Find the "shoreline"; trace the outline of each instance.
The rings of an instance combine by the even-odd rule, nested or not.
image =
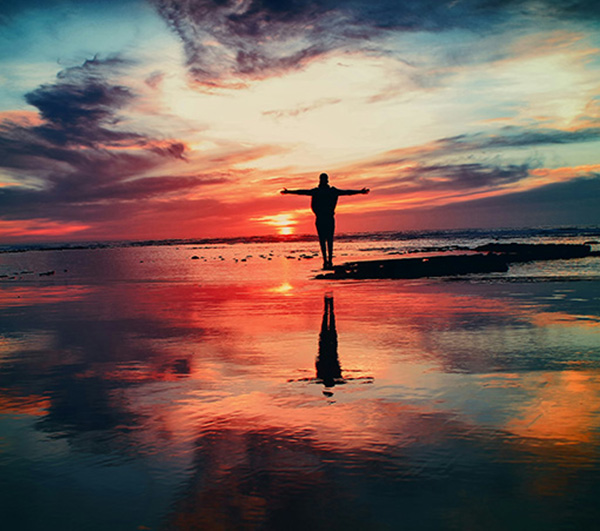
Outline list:
[[[427,239],[458,239],[482,237],[493,242],[509,239],[517,240],[530,238],[533,233],[539,238],[570,239],[600,238],[600,226],[558,226],[548,227],[484,228],[474,228],[415,230],[397,231],[393,230],[335,234],[336,242],[368,241],[405,242]],[[85,250],[118,248],[164,246],[177,246],[200,245],[204,246],[273,243],[305,243],[318,241],[316,234],[307,233],[294,235],[277,235],[195,238],[168,238],[162,239],[89,241],[14,243],[0,244],[0,254],[39,251]],[[600,241],[593,240],[579,243],[600,245]]]

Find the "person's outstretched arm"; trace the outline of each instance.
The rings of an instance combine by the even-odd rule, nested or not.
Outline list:
[[[363,188],[360,190],[338,190],[339,195],[354,195],[363,194],[367,194],[371,191],[367,188]]]
[[[279,192],[282,194],[287,194],[304,195],[311,196],[312,194],[312,190],[297,189],[295,190],[289,190],[285,188]]]

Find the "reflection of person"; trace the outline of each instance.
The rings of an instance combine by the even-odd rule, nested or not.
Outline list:
[[[344,383],[341,372],[341,368],[338,356],[337,343],[337,333],[335,323],[335,318],[333,304],[333,297],[329,296],[325,296],[324,303],[324,310],[321,329],[319,337],[319,348],[316,363],[317,380],[322,382],[326,388],[323,393],[330,397],[333,393],[326,389],[333,387],[338,383]]]
[[[370,189],[365,188],[358,190],[341,190],[329,185],[327,174],[323,173],[320,176],[319,186],[315,188],[303,190],[304,189],[293,190],[283,189],[280,193],[285,194],[306,195],[311,197],[311,208],[316,217],[316,226],[324,263],[323,269],[332,269],[333,241],[335,226],[335,218],[334,220],[335,209],[339,196],[345,195],[368,194]]]

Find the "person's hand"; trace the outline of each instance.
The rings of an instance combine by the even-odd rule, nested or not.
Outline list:
[[[361,191],[362,194],[367,194],[371,191],[367,188],[363,188]]]
[[[285,188],[279,192],[282,194],[286,194],[290,192],[286,189],[288,188]]]

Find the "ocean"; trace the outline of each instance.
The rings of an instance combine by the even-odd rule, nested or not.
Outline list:
[[[507,272],[405,280],[319,280],[321,261],[314,236],[299,237],[18,245],[0,247],[0,512],[5,529],[33,530],[344,529],[596,529],[600,472],[600,261],[598,257],[512,264]],[[340,236],[336,242],[334,262],[462,253],[488,242],[586,243],[599,250],[600,228],[569,228],[380,233]]]

